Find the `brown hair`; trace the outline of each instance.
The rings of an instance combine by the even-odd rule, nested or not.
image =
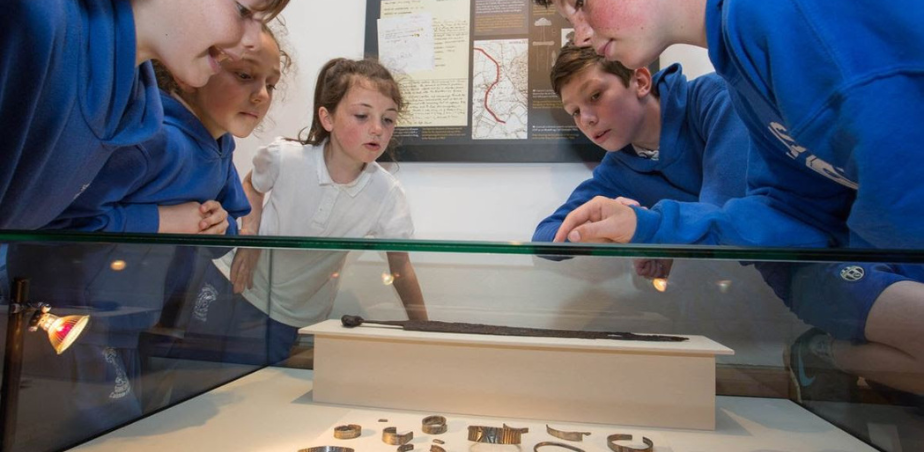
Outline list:
[[[268,12],[268,14],[264,21],[264,23],[268,22],[275,18],[288,4],[290,0],[269,0],[266,5],[260,8],[252,8],[256,11],[264,12]]]
[[[179,84],[164,64],[157,60],[152,60],[156,79],[159,88],[169,93],[183,94]],[[262,32],[270,36],[276,44],[279,50],[280,56],[280,70],[282,79],[293,66],[293,60],[290,54],[284,50],[276,32],[265,22],[262,26]],[[278,26],[283,33],[284,31],[284,25],[280,22]]]
[[[298,141],[304,144],[319,145],[329,138],[330,134],[323,126],[320,119],[319,109],[324,106],[331,114],[335,113],[337,106],[345,96],[350,88],[356,84],[368,84],[396,103],[399,113],[403,111],[405,106],[399,85],[390,72],[374,58],[365,58],[361,60],[352,60],[344,58],[336,58],[327,62],[322,68],[319,73],[314,94],[313,117],[311,125],[307,130],[307,136],[303,137],[305,130],[300,131]]]
[[[596,53],[592,47],[579,47],[570,42],[560,50],[550,74],[551,83],[554,91],[560,97],[562,87],[580,72],[594,65],[598,65],[605,72],[615,75],[621,79],[625,86],[629,87],[634,72],[617,61],[608,61]]]

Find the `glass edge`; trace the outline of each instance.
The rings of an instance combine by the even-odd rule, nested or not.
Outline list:
[[[163,245],[292,249],[344,250],[486,254],[511,254],[564,257],[579,256],[743,260],[766,261],[790,261],[924,263],[924,250],[824,248],[751,248],[726,246],[585,244],[501,241],[403,240],[359,238],[292,237],[286,236],[206,236],[175,234],[112,233],[44,231],[8,231],[0,231],[0,243],[62,243],[150,244]]]

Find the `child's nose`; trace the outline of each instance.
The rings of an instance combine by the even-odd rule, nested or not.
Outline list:
[[[578,11],[572,17],[572,23],[575,30],[574,39],[574,44],[579,47],[586,47],[591,45],[591,40],[593,36],[593,29],[588,24],[582,12]]]

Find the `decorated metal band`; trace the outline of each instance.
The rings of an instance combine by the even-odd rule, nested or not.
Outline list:
[[[548,446],[562,448],[571,450],[577,452],[584,452],[584,450],[577,447],[562,443],[556,442],[547,441],[538,443],[534,447],[534,452],[539,452],[539,448]]]
[[[397,432],[397,427],[388,427],[383,430],[382,437],[382,441],[388,444],[393,445],[403,445],[409,442],[413,437],[413,431],[409,431],[405,433],[399,434]]]
[[[653,441],[646,437],[642,436],[642,442],[647,446],[643,448],[637,448],[615,444],[616,441],[632,440],[634,435],[628,434],[614,434],[607,437],[607,445],[612,451],[619,452],[651,452],[654,446]]]
[[[503,444],[520,444],[521,440],[522,434],[528,432],[528,428],[512,428],[504,424],[503,428],[486,426],[468,426],[468,440],[482,443]]]
[[[313,447],[301,449],[297,452],[354,452],[354,449],[345,447],[333,446],[316,446],[318,447]]]
[[[334,437],[338,439],[353,439],[361,436],[362,428],[359,424],[349,424],[347,425],[339,425],[334,428]]]
[[[592,434],[589,432],[570,432],[562,431],[554,429],[547,424],[547,431],[550,435],[564,440],[571,441],[576,441],[578,442],[583,441],[583,437]]]
[[[447,421],[445,417],[437,415],[434,415],[423,418],[422,423],[422,430],[424,433],[437,435],[447,432]]]

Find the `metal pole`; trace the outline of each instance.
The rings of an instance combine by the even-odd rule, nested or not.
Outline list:
[[[0,388],[0,438],[2,438],[1,452],[11,452],[14,446],[18,406],[18,400],[21,378],[23,351],[24,308],[28,297],[29,279],[16,278],[13,283],[12,298],[9,309],[6,340],[4,354],[4,364],[2,376],[2,388]]]

